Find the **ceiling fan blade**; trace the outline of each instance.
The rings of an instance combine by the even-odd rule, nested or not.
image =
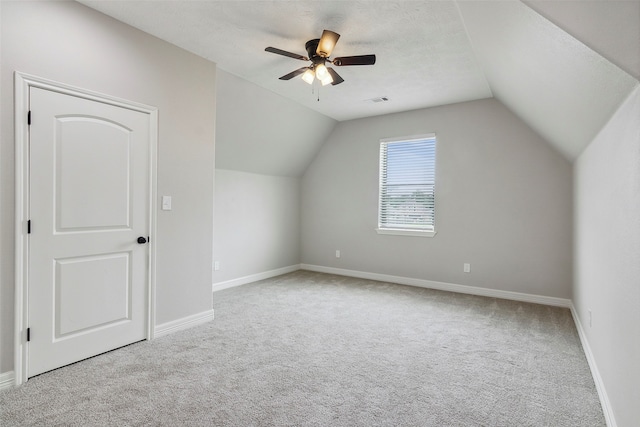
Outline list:
[[[323,30],[323,32],[317,47],[316,52],[318,55],[325,58],[330,56],[340,36],[340,34],[334,32],[329,30]]]
[[[344,82],[344,79],[333,69],[329,67],[327,67],[327,69],[333,80],[331,84],[334,85],[340,84],[340,83]]]
[[[301,55],[282,50],[277,48],[271,47],[266,47],[265,51],[276,54],[286,56],[292,58],[306,61],[308,58]]]
[[[337,66],[367,65],[374,65],[376,61],[376,57],[375,53],[370,55],[364,55],[354,56],[340,57],[333,59],[333,64]]]
[[[289,80],[296,76],[301,74],[305,72],[305,71],[309,69],[309,67],[303,67],[299,69],[298,69],[287,74],[279,78],[281,80]]]

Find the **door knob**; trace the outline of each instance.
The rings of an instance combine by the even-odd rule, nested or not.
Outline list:
[[[137,238],[137,243],[140,244],[145,244],[147,242],[147,238],[146,240],[143,236]]]

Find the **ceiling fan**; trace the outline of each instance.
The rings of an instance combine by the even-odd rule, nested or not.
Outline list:
[[[265,51],[281,55],[300,60],[313,62],[310,66],[300,68],[279,78],[281,80],[289,80],[298,75],[303,74],[302,79],[309,84],[313,84],[315,78],[319,79],[323,86],[329,84],[336,85],[341,83],[345,80],[333,69],[325,65],[328,63],[337,66],[368,65],[373,65],[376,61],[376,57],[374,54],[353,56],[337,57],[332,60],[329,58],[340,36],[339,34],[329,30],[324,30],[320,39],[314,39],[306,42],[305,48],[309,56],[307,57],[272,47],[265,48]]]

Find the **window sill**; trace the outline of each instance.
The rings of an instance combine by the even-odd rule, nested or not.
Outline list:
[[[413,230],[401,229],[385,229],[377,228],[376,230],[378,234],[395,235],[409,236],[426,237],[434,237],[437,233],[434,231]]]

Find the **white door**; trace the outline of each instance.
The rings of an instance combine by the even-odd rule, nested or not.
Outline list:
[[[137,239],[149,237],[150,181],[150,120],[148,114],[119,106],[39,88],[30,87],[30,166],[28,304],[28,377],[146,338],[148,305],[148,244]]]

